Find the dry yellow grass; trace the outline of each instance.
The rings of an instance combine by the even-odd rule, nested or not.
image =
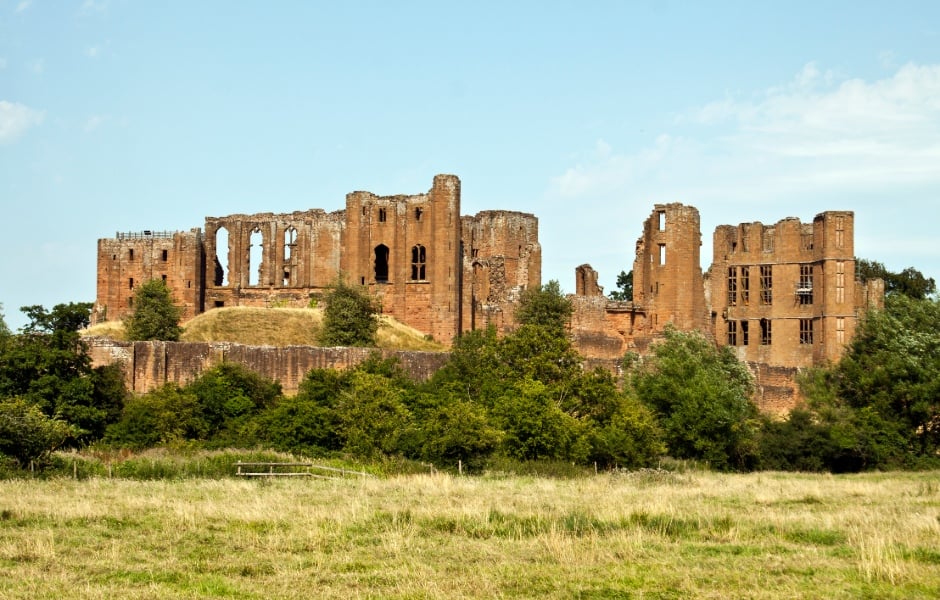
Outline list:
[[[211,310],[183,324],[184,330],[182,341],[224,341],[249,345],[285,346],[298,345],[318,346],[317,337],[322,327],[322,309],[229,307]],[[377,347],[387,349],[430,351],[441,351],[446,350],[442,344],[426,339],[422,333],[387,316],[383,316],[377,335]],[[90,327],[84,331],[84,335],[123,339],[123,325],[119,322],[107,322]]]
[[[936,598],[940,593],[940,488],[936,474],[868,474],[852,476],[781,474],[718,475],[647,472],[568,480],[506,477],[462,478],[440,475],[354,480],[201,480],[145,482],[114,480],[8,481],[0,487],[0,597],[7,598],[694,598]]]

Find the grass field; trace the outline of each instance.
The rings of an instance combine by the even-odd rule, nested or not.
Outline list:
[[[573,479],[551,479],[491,476],[464,478],[441,474],[329,481],[297,478],[286,480],[204,479],[156,481],[113,479],[0,481],[0,598],[850,598],[940,598],[940,476],[936,473],[900,473],[841,476],[766,473],[741,475],[648,471]]]
[[[182,324],[184,331],[180,341],[193,342],[205,342],[224,341],[252,345],[286,346],[295,345],[319,345],[318,336],[322,328],[323,311],[319,309],[285,308],[229,307],[210,310]],[[424,334],[383,314],[376,337],[376,347],[386,349],[438,352],[446,349],[442,344],[425,338]],[[124,329],[121,321],[106,321],[82,331],[83,335],[108,337],[119,340],[124,340]]]

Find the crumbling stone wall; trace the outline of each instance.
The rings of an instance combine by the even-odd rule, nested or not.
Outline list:
[[[541,249],[538,239],[538,219],[532,214],[508,211],[483,211],[472,217],[462,217],[461,238],[463,254],[462,259],[462,309],[463,319],[461,329],[465,331],[485,328],[491,324],[503,333],[515,327],[515,307],[523,290],[541,285]]]
[[[101,338],[88,338],[87,342],[94,367],[118,363],[122,364],[128,389],[138,394],[143,394],[169,383],[185,385],[196,379],[205,371],[224,362],[239,364],[263,376],[279,382],[285,394],[294,395],[307,372],[314,368],[346,369],[354,367],[365,360],[374,352],[380,352],[383,358],[397,358],[404,370],[417,380],[426,380],[444,364],[448,355],[443,353],[378,350],[363,348],[326,348],[302,346],[283,347],[253,346],[216,342],[122,342]]]
[[[719,226],[714,233],[714,256],[709,278],[714,337],[719,344],[733,347],[741,360],[782,367],[804,367],[840,359],[846,343],[853,337],[860,308],[856,292],[854,249],[854,214],[849,211],[829,211],[816,215],[812,223],[803,223],[793,216],[768,227],[758,222]]]
[[[203,277],[204,268],[202,247],[203,240],[199,228],[185,232],[146,231],[136,232],[117,232],[114,238],[97,240],[97,294],[92,316],[93,323],[119,319],[133,310],[133,301],[137,288],[151,279],[162,279],[171,291],[174,303],[182,309],[182,319],[190,319],[202,311],[204,286]]]

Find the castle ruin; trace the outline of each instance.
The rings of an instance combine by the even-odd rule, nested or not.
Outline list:
[[[115,238],[98,240],[97,296],[92,321],[118,320],[133,310],[134,287],[152,278],[165,280],[186,320],[219,306],[309,306],[341,277],[366,287],[382,304],[383,312],[447,344],[462,332],[494,326],[503,333],[515,328],[514,312],[522,291],[541,284],[541,257],[537,218],[532,214],[498,210],[460,216],[460,180],[454,175],[437,175],[426,194],[382,196],[360,191],[346,195],[346,208],[330,213],[317,208],[288,214],[265,213],[206,218],[204,229],[175,232],[118,233]],[[700,331],[719,345],[731,347],[756,375],[763,410],[783,413],[799,401],[794,381],[797,369],[837,360],[852,337],[861,312],[883,304],[884,285],[878,280],[862,284],[854,280],[854,214],[847,211],[823,211],[809,224],[790,217],[769,226],[757,222],[718,226],[714,234],[712,267],[704,274],[700,265],[701,230],[696,208],[676,203],[655,205],[637,242],[633,266],[633,301],[617,302],[605,297],[596,273],[587,263],[577,267],[571,333],[576,348],[588,359],[613,369],[626,352],[645,353],[669,324],[683,331]]]

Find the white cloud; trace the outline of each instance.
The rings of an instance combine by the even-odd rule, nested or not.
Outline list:
[[[89,133],[95,131],[110,118],[106,115],[93,115],[86,120],[84,127],[84,131]]]
[[[15,9],[15,13],[20,13],[24,12],[29,8],[32,3],[32,0],[23,0],[19,3]]]
[[[99,1],[91,0],[85,0],[81,8],[82,12],[87,13],[102,12],[106,10],[108,6],[107,1],[103,0]]]
[[[552,180],[552,189],[562,196],[576,196],[619,189],[646,181],[652,176],[667,176],[668,187],[697,185],[708,195],[708,189],[733,194],[755,180],[781,185],[780,192],[797,193],[802,188],[825,186],[858,187],[929,181],[940,183],[940,70],[940,65],[905,65],[889,78],[871,82],[853,78],[836,82],[831,72],[822,72],[810,62],[788,84],[767,90],[751,100],[722,99],[692,110],[676,119],[676,127],[697,126],[695,135],[661,134],[652,145],[633,153],[617,154],[605,140],[606,152],[574,166]]]
[[[35,59],[29,62],[28,66],[31,71],[36,74],[40,75],[44,73],[45,67],[45,63],[44,59],[40,58],[39,59]]]
[[[97,46],[91,46],[86,49],[86,55],[90,58],[96,58],[99,56],[100,50]]]
[[[14,141],[20,137],[29,128],[42,123],[44,116],[44,112],[30,108],[21,104],[4,101],[0,101],[0,143],[9,143]]]
[[[711,259],[711,230],[717,224],[759,220],[769,223],[791,215],[807,220],[822,210],[854,210],[856,214],[856,254],[881,260],[898,268],[913,264],[935,277],[940,276],[940,264],[935,225],[940,216],[940,65],[904,65],[881,79],[846,78],[810,63],[787,82],[766,90],[716,99],[677,115],[672,127],[638,148],[625,151],[617,139],[596,140],[595,147],[550,181],[546,201],[586,208],[574,213],[619,215],[605,220],[585,222],[586,239],[568,239],[572,228],[565,228],[566,244],[586,244],[594,248],[593,256],[579,256],[577,261],[592,260],[602,275],[611,278],[633,259],[631,243],[655,203],[680,202],[698,207],[702,217],[702,258],[706,268]],[[547,221],[542,225],[547,240],[553,234]],[[545,258],[549,268],[553,258],[546,242]],[[905,244],[891,243],[893,238],[907,239]]]

